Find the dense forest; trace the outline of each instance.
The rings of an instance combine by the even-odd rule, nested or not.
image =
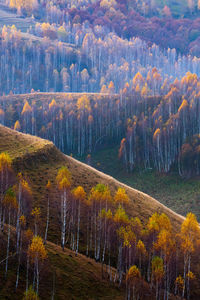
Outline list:
[[[65,24],[82,24],[86,21],[89,27],[93,29],[99,27],[107,32],[113,32],[122,38],[130,39],[134,37],[138,37],[151,44],[155,43],[165,48],[174,48],[179,52],[183,54],[200,55],[199,48],[200,42],[199,33],[200,11],[199,13],[200,3],[196,0],[183,0],[169,1],[151,0],[135,1],[119,0],[121,1],[112,0],[90,1],[86,0],[76,1],[78,0],[64,1],[44,1],[30,0],[28,1],[14,0],[5,1],[10,8],[16,10],[19,15],[28,16],[34,16],[37,21],[50,24],[52,36],[55,38],[56,27]]]
[[[165,173],[175,169],[181,176],[188,177],[199,174],[200,153],[199,149],[200,143],[199,99],[200,85],[197,75],[188,73],[180,80],[176,79],[171,85],[166,81],[161,85],[161,77],[156,68],[144,78],[138,71],[132,81],[131,86],[127,83],[119,95],[112,95],[115,86],[112,81],[105,90],[108,94],[91,95],[85,94],[73,98],[72,94],[63,94],[63,99],[56,100],[47,95],[46,100],[41,100],[43,94],[32,93],[29,101],[11,95],[0,98],[1,112],[1,123],[16,130],[42,137],[53,141],[60,150],[68,154],[72,153],[79,156],[90,155],[98,149],[110,145],[119,146],[119,157],[129,172],[139,168],[145,169],[152,168]],[[163,96],[149,96],[149,94],[156,94],[157,90]]]
[[[42,216],[40,207],[32,207],[32,192],[28,180],[20,173],[15,177],[11,164],[11,159],[7,153],[0,153],[1,186],[0,211],[0,231],[7,235],[7,242],[3,243],[1,251],[5,254],[5,258],[0,263],[4,268],[5,277],[9,277],[8,269],[12,267],[10,261],[15,261],[16,269],[16,290],[20,282],[23,270],[26,274],[24,285],[25,294],[24,299],[35,299],[39,293],[40,274],[44,267],[48,270],[48,262],[48,258],[45,246],[48,236],[49,222],[52,222],[51,214],[53,207],[53,188],[60,196],[60,203],[58,207],[60,234],[60,243],[64,252],[66,245],[78,254],[80,249],[87,255],[102,263],[102,273],[108,274],[108,280],[117,284],[126,286],[126,299],[143,296],[145,281],[149,283],[149,287],[155,294],[155,299],[169,299],[171,293],[189,299],[196,281],[196,275],[193,270],[193,255],[198,251],[199,239],[199,227],[195,215],[189,213],[183,222],[179,233],[175,233],[169,218],[164,214],[155,213],[151,216],[146,224],[142,223],[138,217],[132,218],[128,215],[130,200],[124,188],[118,188],[113,195],[108,186],[98,184],[87,194],[82,186],[78,186],[72,189],[72,177],[66,166],[59,169],[54,184],[47,180],[45,196],[47,204],[46,209],[46,216]],[[45,229],[40,223],[46,219]],[[115,266],[117,270],[113,273],[111,266]],[[10,253],[12,247],[12,255]]]
[[[111,81],[114,83],[113,91],[118,92],[122,89],[126,83],[130,84],[136,74],[140,72],[143,77],[151,76],[152,70],[156,67],[160,76],[156,78],[152,78],[155,82],[154,90],[149,89],[149,93],[158,94],[159,89],[166,81],[172,83],[176,78],[180,79],[189,71],[198,75],[200,74],[200,59],[196,57],[177,54],[175,49],[162,50],[157,45],[148,46],[147,43],[138,38],[134,38],[128,41],[119,37],[114,33],[110,33],[100,26],[95,27],[93,31],[85,22],[82,26],[77,24],[59,27],[55,33],[60,37],[60,41],[56,39],[53,41],[45,36],[44,38],[38,37],[38,39],[33,35],[26,33],[20,33],[15,26],[9,27],[4,26],[1,32],[0,47],[1,56],[0,65],[0,84],[1,94],[10,92],[17,93],[29,93],[32,89],[47,92],[51,91],[58,92],[62,91],[67,92],[105,92]],[[52,31],[48,24],[43,24],[36,26],[34,34],[43,35],[43,31],[48,37]]]

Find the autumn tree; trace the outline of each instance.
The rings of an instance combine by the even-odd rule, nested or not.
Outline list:
[[[70,205],[69,193],[72,182],[71,175],[67,167],[63,167],[58,170],[58,171],[56,179],[58,187],[61,192],[61,221],[62,225],[61,234],[61,246],[64,252],[66,234],[67,218],[67,211],[69,211]]]
[[[36,278],[36,292],[38,296],[39,284],[39,276],[42,264],[47,257],[47,252],[43,243],[42,238],[36,235],[33,238],[31,243],[28,249],[28,256],[30,257],[31,261],[34,266],[34,272],[33,287],[34,289],[35,283],[35,276]]]
[[[164,270],[163,261],[161,257],[155,256],[152,260],[152,280],[155,280],[156,284],[156,300],[158,300],[160,297],[159,292],[160,294],[160,285],[164,275]]]
[[[129,268],[129,269],[126,276],[126,280],[128,283],[128,295],[127,299],[131,299],[130,298],[131,293],[133,298],[134,299],[139,296],[139,292],[138,289],[141,276],[140,272],[136,265],[134,265]],[[132,293],[131,291],[130,287],[131,289],[132,287]]]
[[[29,101],[26,101],[23,107],[21,114],[24,118],[24,129],[25,133],[30,133],[31,131],[30,123],[31,124],[32,109],[28,102]]]
[[[197,241],[199,240],[198,236],[200,232],[199,225],[198,223],[195,215],[191,213],[188,213],[185,220],[183,222],[181,228],[180,236],[181,240],[181,250],[183,251],[184,259],[184,266],[183,279],[184,281],[183,286],[182,297],[186,296],[185,295],[185,290],[187,290],[187,297],[189,300],[190,296],[190,276],[187,276],[187,274],[190,274],[191,270],[191,259],[192,253],[194,253],[195,249],[197,246]]]
[[[8,153],[2,152],[0,155],[0,174],[1,178],[0,189],[0,232],[2,229],[3,224],[4,226],[3,208],[3,199],[5,191],[8,189],[9,183],[9,173],[11,170],[11,159]],[[2,218],[3,216],[3,220]]]
[[[10,241],[11,223],[11,214],[15,212],[16,211],[18,206],[16,196],[12,188],[9,188],[6,192],[5,196],[3,200],[3,205],[8,215],[8,232],[7,249],[6,259],[5,272],[5,276],[7,276],[8,264],[9,253],[10,245]]]
[[[41,211],[39,207],[36,207],[32,210],[31,215],[33,216],[34,220],[35,229],[34,233],[36,237],[38,234],[38,227],[40,219],[41,213]]]
[[[50,208],[50,196],[52,185],[50,181],[48,180],[46,187],[47,201],[47,215],[46,226],[45,233],[44,242],[46,245],[48,230],[49,224]]]
[[[79,245],[80,226],[81,216],[81,207],[85,201],[86,199],[86,193],[83,187],[81,186],[79,186],[73,190],[73,194],[76,202],[77,201],[78,201],[77,210],[78,208],[77,219],[77,230],[76,247],[76,254],[78,253]]]
[[[27,290],[24,294],[23,300],[39,300],[39,298],[37,294],[33,289],[31,285],[28,290],[28,292]]]

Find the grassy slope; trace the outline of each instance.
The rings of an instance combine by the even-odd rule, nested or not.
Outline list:
[[[101,278],[101,265],[79,254],[77,258],[72,251],[66,249],[64,253],[61,250],[60,246],[48,242],[47,246],[48,254],[48,264],[51,264],[46,275],[43,271],[41,282],[40,292],[42,299],[50,298],[52,291],[53,270],[55,270],[55,287],[56,299],[119,299],[124,299],[124,290],[109,284],[109,281]],[[68,165],[70,169],[79,172],[76,165],[73,166],[73,160],[68,159],[57,150],[51,142],[27,135],[22,134],[1,126],[0,127],[0,151],[7,151],[11,156],[13,160],[15,171],[21,171],[29,177],[31,186],[33,190],[33,205],[41,205],[43,214],[42,218],[41,231],[42,235],[45,222],[45,200],[40,196],[49,177],[53,182],[58,168],[64,164]],[[8,276],[9,280],[5,281],[2,275],[4,265],[0,265],[0,299],[21,299],[25,286],[25,281],[22,277],[21,284],[16,295],[13,285],[16,278],[16,266],[12,264],[12,259],[10,259],[11,268]],[[58,238],[60,230],[56,225],[56,209],[57,195],[55,194],[53,198],[54,202],[51,207],[51,217],[49,234],[49,238],[55,242],[59,242]],[[0,258],[5,257],[5,253],[0,252]],[[82,174],[76,174],[80,181]],[[10,291],[9,295],[7,294],[8,288]],[[2,236],[0,236],[0,241],[2,241]]]
[[[113,193],[119,185],[125,187],[131,200],[131,206],[128,213],[133,216],[139,216],[145,222],[149,216],[156,211],[164,212],[170,217],[175,228],[178,228],[183,218],[167,208],[149,196],[143,193],[124,185],[113,178],[102,173],[78,161],[59,152],[51,142],[17,132],[5,127],[0,126],[0,151],[7,151],[12,157],[15,171],[21,171],[28,176],[33,192],[33,205],[39,205],[42,209],[42,223],[40,226],[42,235],[44,234],[44,230],[46,210],[46,201],[44,197],[44,188],[48,178],[53,182],[55,188],[55,178],[58,168],[63,165],[67,165],[72,174],[74,186],[82,184],[88,192],[91,187],[100,182],[109,185]],[[43,280],[41,280],[41,298],[46,300],[46,294],[50,295],[52,291],[52,270],[56,269],[56,291],[57,299],[124,299],[123,291],[115,287],[109,285],[105,280],[101,280],[100,265],[80,255],[76,258],[69,249],[63,254],[59,247],[54,244],[48,243],[48,250],[49,262],[51,266],[49,271],[43,275]],[[55,190],[51,202],[49,239],[55,243],[59,244],[60,238],[60,231],[57,220],[57,207],[59,207],[59,199]],[[16,275],[12,268],[9,276],[10,280],[4,284],[4,280],[0,277],[0,299],[17,299],[14,293],[13,284]],[[7,289],[10,289],[11,297],[6,295]],[[24,289],[24,284],[22,284],[21,293]]]
[[[92,165],[102,171],[114,177],[124,183],[132,187],[140,190],[157,199],[165,205],[178,213],[182,215],[186,215],[190,211],[196,214],[199,220],[200,218],[200,185],[198,177],[190,179],[186,179],[182,178],[177,174],[159,174],[154,171],[150,170],[144,170],[136,171],[132,174],[127,173],[122,164],[118,159],[118,147],[113,148],[100,151],[92,155]]]
[[[50,299],[54,288],[55,299],[66,300],[106,299],[110,300],[113,299],[120,300],[124,299],[124,288],[119,288],[113,284],[110,284],[105,272],[105,265],[104,268],[104,274],[102,278],[102,266],[94,260],[81,255],[75,256],[75,253],[68,249],[63,252],[60,247],[52,243],[48,242],[46,247],[48,252],[48,259],[43,266],[40,276],[40,286],[39,291],[40,295],[40,299]],[[14,286],[16,278],[16,269],[17,267],[14,259],[10,258],[8,268],[8,275],[6,279],[4,277],[5,264],[0,264],[0,300],[9,299],[21,300],[25,287],[25,261],[21,268],[19,286],[16,292]],[[5,257],[5,253],[0,252],[0,260]],[[0,238],[6,240],[6,236],[0,235]],[[29,274],[29,280],[33,277]],[[33,270],[30,267],[30,272]],[[113,268],[113,275],[115,270]]]
[[[118,149],[116,148],[104,150],[92,155],[92,162],[94,167],[97,168],[105,173],[110,175],[124,183],[129,185],[146,193],[157,199],[164,204],[176,212],[184,215],[189,211],[195,212],[200,219],[200,186],[197,179],[188,180],[184,180],[175,174],[176,175],[158,175],[155,173],[150,171],[146,172],[136,172],[133,174],[127,174],[122,165],[118,160]],[[42,102],[46,101],[50,102],[54,98],[58,102],[76,102],[78,97],[82,94],[79,93],[32,93],[34,94],[15,95],[11,95],[0,97],[0,100],[9,101],[11,102],[28,100],[30,104],[34,100],[40,106]],[[97,97],[100,101],[109,95],[101,94],[91,94],[87,97]],[[44,170],[44,174],[51,177],[46,170]],[[34,171],[31,171],[33,178],[34,176]],[[118,97],[118,95],[112,95],[112,97]],[[40,183],[36,182],[37,186]],[[57,160],[56,164],[58,164]]]
[[[143,221],[146,221],[149,216],[156,211],[162,211],[169,215],[175,226],[178,226],[183,219],[180,215],[178,215],[151,197],[119,182],[113,178],[100,172],[95,169],[80,162],[71,157],[62,154],[51,142],[17,132],[5,127],[0,126],[0,151],[6,151],[12,156],[14,166],[17,171],[21,171],[29,177],[32,188],[33,188],[34,204],[41,205],[45,211],[45,200],[42,196],[48,179],[50,179],[54,185],[57,171],[62,165],[66,165],[72,174],[72,178],[75,186],[82,184],[88,193],[91,187],[100,182],[109,185],[113,193],[119,186],[125,187],[131,200],[130,214],[134,216],[140,216]],[[54,200],[54,205],[59,204],[59,200],[57,197],[57,193],[55,193],[53,198]],[[18,153],[17,148],[20,148],[20,156]],[[29,147],[25,147],[27,143]]]

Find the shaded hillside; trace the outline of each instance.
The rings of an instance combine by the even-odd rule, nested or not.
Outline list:
[[[134,216],[138,216],[145,222],[155,212],[163,212],[167,214],[176,228],[180,225],[184,218],[163,205],[148,195],[123,184],[113,178],[112,177],[100,172],[93,168],[80,162],[69,156],[62,154],[51,142],[17,132],[5,127],[0,126],[0,150],[3,151],[7,150],[13,160],[13,164],[16,171],[21,171],[28,176],[29,180],[30,180],[34,195],[34,204],[40,205],[43,209],[43,213],[45,210],[45,200],[38,196],[44,193],[44,189],[48,179],[51,180],[55,185],[55,179],[57,171],[61,166],[66,165],[69,169],[72,175],[75,186],[82,185],[87,192],[97,183],[102,183],[110,186],[112,192],[114,191],[120,186],[125,188],[131,200],[131,208],[130,215]],[[19,156],[16,150],[17,146],[18,147],[23,149],[23,154]],[[55,204],[59,201],[55,192],[54,197],[53,196]],[[53,229],[54,225],[50,223],[50,227]],[[27,142],[28,148],[24,147]],[[5,146],[5,138],[7,142]]]
[[[161,174],[151,169],[144,170],[144,168],[140,169],[137,168],[133,173],[127,173],[126,169],[123,164],[118,158],[118,147],[113,147],[98,151],[92,155],[91,161],[91,165],[101,171],[112,176],[118,180],[153,197],[157,199],[162,203],[176,212],[182,215],[186,215],[190,211],[196,214],[199,221],[200,217],[200,193],[199,176],[194,177],[189,179],[180,177],[176,172],[172,172],[169,174]],[[82,161],[87,161],[87,159],[83,157]]]
[[[112,132],[108,131],[107,128],[110,122],[109,120],[113,121],[113,111],[117,105],[118,95],[99,94],[91,93],[84,94],[80,93],[31,93],[33,94],[15,95],[11,95],[0,97],[0,101],[5,109],[5,122],[8,126],[13,127],[15,121],[19,118],[21,124],[22,130],[27,128],[23,127],[24,115],[19,116],[26,99],[34,110],[36,121],[36,135],[41,134],[53,139],[52,130],[46,130],[45,134],[40,132],[40,129],[44,123],[48,129],[51,119],[51,113],[49,110],[49,105],[54,98],[57,105],[63,112],[63,120],[59,123],[60,110],[57,108],[56,117],[56,132],[60,132],[56,136],[56,143],[61,146],[59,142],[62,127],[64,142],[70,131],[71,130],[64,129],[69,119],[72,115],[70,112],[73,107],[73,117],[72,121],[74,122],[73,133],[74,147],[73,151],[68,151],[68,153],[76,153],[78,146],[77,137],[77,120],[78,116],[77,111],[77,100],[85,94],[90,101],[92,107],[96,106],[100,109],[93,109],[92,113],[91,110],[88,115],[93,115],[96,122],[102,111],[104,115],[104,135],[100,129],[97,136],[93,138],[93,151],[91,155],[91,164],[98,169],[105,173],[109,174],[119,180],[154,197],[164,204],[180,214],[186,215],[189,210],[196,213],[199,219],[199,189],[198,178],[186,179],[178,177],[176,173],[173,176],[174,170],[169,174],[161,176],[155,172],[148,169],[145,171],[143,164],[139,169],[136,165],[134,168],[134,174],[127,173],[126,168],[118,158],[119,141],[123,134],[123,124],[121,127],[114,126],[112,131],[119,132],[119,136],[118,143],[116,138],[111,141],[111,137],[106,139],[105,135],[111,136]],[[148,99],[148,105],[151,107],[159,106],[160,101],[160,97],[153,97]],[[142,99],[137,107],[141,112],[144,107]],[[101,144],[94,142],[100,140],[100,136],[104,136]],[[44,113],[41,117],[40,107],[44,108]],[[95,124],[92,130],[94,136],[96,133]],[[117,111],[114,112],[115,120],[118,116]],[[140,154],[145,149],[141,148],[137,153]],[[47,122],[46,116],[48,112],[50,117]],[[88,161],[86,157],[82,157],[82,161]],[[149,149],[152,148],[152,143],[149,143]],[[139,119],[138,123],[140,127],[142,124]],[[106,144],[107,139],[111,146]],[[96,152],[99,148],[104,150]],[[65,107],[70,107],[67,112]],[[121,117],[122,121],[124,117],[122,113]],[[104,109],[100,108],[102,103]],[[107,112],[111,110],[111,115]],[[87,123],[87,117],[84,124]],[[130,130],[127,135],[130,136]],[[116,120],[114,124],[118,124]],[[190,125],[187,130],[190,130]],[[132,108],[133,112],[136,110]],[[36,113],[38,110],[38,117]]]
[[[124,299],[124,287],[118,288],[115,284],[110,284],[105,272],[102,278],[102,266],[93,259],[88,258],[80,253],[77,257],[74,252],[66,248],[64,252],[62,251],[60,247],[47,241],[46,249],[47,247],[48,258],[44,266],[40,275],[41,276],[40,291],[40,299],[50,299],[54,293],[55,299],[63,300],[66,299],[71,300],[102,299],[113,299],[120,300]],[[14,252],[9,261],[9,272],[6,280],[4,277],[4,264],[0,263],[0,300],[11,299],[21,300],[24,293],[25,279],[25,261],[22,261],[22,266],[20,274],[20,279],[19,286],[16,293],[14,286],[16,278],[16,267],[15,254]],[[1,242],[0,240],[1,249],[3,249],[3,243],[6,243],[7,236],[0,233]],[[5,256],[4,251],[1,251],[0,256],[0,262]]]
[[[34,137],[17,132],[5,127],[0,126],[0,149],[9,153],[12,158],[13,164],[15,171],[22,171],[24,175],[28,178],[33,192],[33,206],[40,206],[42,211],[40,230],[40,234],[43,236],[46,217],[46,210],[45,187],[47,180],[51,180],[53,184],[53,194],[51,198],[50,219],[48,239],[56,244],[60,245],[60,232],[58,218],[59,195],[56,189],[55,180],[58,168],[62,166],[67,166],[72,175],[73,186],[82,185],[87,192],[98,183],[102,183],[109,186],[112,193],[119,187],[124,187],[130,199],[130,203],[128,211],[128,216],[138,216],[145,224],[154,212],[164,213],[169,216],[174,229],[178,230],[185,218],[175,213],[149,196],[143,193],[129,187],[119,182],[113,178],[98,171],[91,167],[63,154],[50,142]],[[101,265],[88,260],[78,254],[78,259],[73,252],[66,250],[64,255],[59,246],[52,245],[47,242],[48,257],[49,257],[46,267],[48,271],[43,270],[41,282],[41,289],[50,295],[53,292],[51,287],[54,267],[56,270],[56,279],[58,291],[58,299],[66,299],[123,299],[123,291],[110,286],[103,280],[101,289],[97,287],[96,283],[102,275],[98,273],[94,280],[89,279],[93,276],[94,269],[101,270]],[[15,278],[15,274],[12,267],[9,272],[9,278]],[[6,281],[6,289],[12,286],[12,281]],[[80,251],[84,251],[84,245],[80,242]],[[16,153],[16,147],[19,147],[21,154]],[[147,299],[154,296],[149,296],[147,288]],[[198,295],[198,286],[194,292]],[[41,293],[42,299],[46,297]],[[48,289],[45,288],[48,281]],[[4,288],[2,293],[6,294]],[[47,266],[50,262],[49,269]],[[90,290],[89,294],[86,289]],[[10,258],[9,264],[12,262]],[[70,280],[68,277],[70,272]],[[83,298],[81,290],[84,294]],[[97,295],[94,291],[97,290]],[[87,297],[84,296],[87,292]]]
[[[71,250],[65,249],[65,252],[61,251],[60,246],[47,242],[48,259],[41,274],[41,279],[40,295],[41,299],[50,298],[54,290],[57,299],[124,299],[124,293],[122,288],[120,289],[109,283],[106,277],[102,277],[102,266],[94,261],[80,254],[77,256]],[[44,200],[40,198],[41,191],[46,183],[48,176],[48,172],[50,172],[50,177],[53,182],[58,167],[69,162],[56,148],[51,142],[27,135],[19,133],[2,126],[0,126],[0,152],[5,151],[9,153],[13,161],[13,165],[16,171],[21,171],[28,176],[33,192],[33,206],[43,204],[44,211],[46,207]],[[12,253],[15,239],[13,235],[11,246],[11,257],[9,260],[9,271],[8,276],[9,280],[4,280],[4,264],[0,263],[0,299],[21,299],[24,292],[25,278],[25,262],[23,262],[19,287],[16,294],[14,287],[16,272],[15,252]],[[54,223],[55,219],[51,219],[51,224],[52,230],[56,238],[50,233],[50,239],[58,242],[58,233]],[[4,249],[3,243],[6,242],[7,236],[0,233],[1,247]],[[0,253],[0,262],[6,255],[3,249]],[[45,223],[44,218],[42,219],[41,229]],[[6,294],[8,289],[11,291],[9,296]],[[56,196],[52,201],[57,201]]]

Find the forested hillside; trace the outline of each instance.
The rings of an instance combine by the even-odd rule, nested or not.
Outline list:
[[[13,0],[8,1],[4,1],[8,8],[17,13],[19,16],[35,18],[36,26],[36,32],[43,36],[47,36],[53,39],[57,37],[69,40],[71,35],[71,29],[76,27],[79,33],[76,36],[76,43],[80,43],[80,39],[79,35],[82,25],[96,34],[102,39],[106,35],[112,32],[124,39],[129,39],[136,37],[151,43],[155,43],[165,48],[175,48],[178,52],[183,54],[200,55],[199,50],[199,25],[200,15],[199,10],[200,6],[199,1],[195,0],[168,0],[164,1],[156,0],[131,1],[123,0],[118,1],[112,0],[90,1],[86,0],[76,1],[78,0],[66,1],[43,1],[31,0],[27,1]],[[40,30],[41,24],[44,30]],[[34,30],[30,25],[30,30]]]
[[[0,97],[1,113],[1,123],[20,131],[37,135],[53,141],[60,150],[68,154],[72,153],[79,156],[88,155],[88,162],[92,153],[98,149],[113,146],[119,146],[119,157],[124,163],[126,170],[131,172],[136,168],[148,169],[152,168],[158,171],[166,173],[176,169],[180,176],[189,177],[199,174],[199,155],[200,137],[199,99],[200,87],[199,80],[196,74],[187,73],[180,81],[176,79],[171,85],[166,82],[161,86],[160,75],[155,67],[146,79],[138,72],[133,79],[131,86],[127,83],[119,95],[111,94],[112,85],[108,90],[109,94],[45,94],[35,93],[19,96],[10,95]],[[149,96],[149,90],[154,91],[159,90],[162,96]]]
[[[1,203],[1,236],[3,231],[2,257],[1,268],[9,283],[11,290],[16,286],[19,293],[33,282],[33,286],[40,296],[45,299],[43,287],[48,286],[46,293],[54,295],[62,300],[61,289],[66,296],[71,288],[66,285],[63,291],[60,285],[64,277],[68,275],[72,264],[78,264],[84,273],[86,260],[78,251],[101,262],[104,279],[102,283],[102,294],[94,285],[95,291],[103,298],[103,293],[120,299],[123,291],[132,297],[132,293],[146,299],[167,295],[169,299],[174,299],[172,295],[190,294],[192,298],[198,296],[198,288],[196,256],[198,249],[198,224],[194,215],[189,213],[186,219],[168,209],[152,198],[142,193],[122,184],[100,172],[60,153],[51,143],[29,135],[24,135],[4,127],[0,126],[0,133],[1,139],[6,136],[6,143],[1,142],[1,150],[8,153],[2,152],[0,156],[3,196]],[[69,279],[73,287],[72,294],[75,298],[88,299],[86,295],[76,288],[76,284],[73,280],[73,276],[79,276],[75,268]],[[100,272],[101,268],[91,260],[91,273],[96,265]],[[187,241],[192,244],[193,250],[185,247]],[[62,247],[53,245],[45,240],[57,242]],[[81,281],[87,294],[87,291],[83,277]],[[72,248],[73,253],[66,250],[65,246]],[[39,259],[36,265],[34,258],[38,254]],[[184,261],[186,268],[185,273],[182,267]],[[187,258],[182,257],[183,250]],[[71,259],[66,257],[66,253],[70,255]],[[89,293],[93,299],[92,289]],[[59,265],[64,258],[63,266]],[[116,265],[116,270],[110,267]],[[51,264],[55,273],[52,273]],[[19,152],[15,151],[17,145]],[[150,290],[148,282],[152,285]],[[180,235],[175,234],[180,231]],[[4,297],[4,287],[2,291]],[[110,280],[110,286],[107,285]],[[121,288],[117,289],[120,284]]]

